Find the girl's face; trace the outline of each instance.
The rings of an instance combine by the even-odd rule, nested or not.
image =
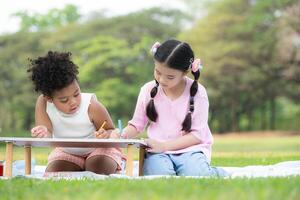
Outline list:
[[[72,114],[78,111],[81,101],[81,93],[80,88],[76,79],[73,82],[64,88],[60,90],[54,92],[53,97],[49,99],[47,99],[55,105],[57,109],[66,114]]]
[[[186,74],[186,73],[179,70],[173,69],[163,64],[156,61],[155,60],[154,76],[155,78],[158,82],[160,86],[164,89],[171,89],[177,86],[182,83],[183,78]]]

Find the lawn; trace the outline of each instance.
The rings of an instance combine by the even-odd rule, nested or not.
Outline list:
[[[46,181],[34,180],[28,180],[21,178],[16,178],[9,180],[0,180],[0,199],[82,199],[86,198],[91,199],[149,199],[153,200],[158,199],[250,199],[299,199],[300,193],[300,176],[295,177],[277,178],[262,178],[248,179],[244,178],[234,179],[194,179],[178,178],[147,180],[136,180],[114,179],[95,181],[90,180],[72,181],[63,180],[59,181],[50,180]],[[215,143],[213,149],[212,165],[217,166],[233,166],[264,165],[276,163],[289,160],[300,160],[300,136],[249,137],[244,137],[215,137]],[[46,164],[47,156],[51,150],[47,148],[33,148],[33,156],[39,164]],[[15,159],[23,159],[23,148],[14,148]],[[0,160],[4,159],[5,146],[0,146]]]

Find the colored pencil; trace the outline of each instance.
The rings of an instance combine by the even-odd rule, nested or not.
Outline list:
[[[103,128],[104,128],[105,124],[106,126],[107,121],[105,120],[102,124],[100,128],[99,127],[98,131]]]
[[[122,123],[121,119],[118,119],[118,126],[120,133],[121,136],[122,134]]]

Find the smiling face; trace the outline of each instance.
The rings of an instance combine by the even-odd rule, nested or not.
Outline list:
[[[179,70],[173,69],[169,67],[162,63],[155,61],[154,76],[156,80],[157,80],[159,84],[163,89],[168,90],[172,89],[178,86],[182,83],[183,79],[183,78],[186,74],[186,73]]]
[[[81,101],[81,93],[80,88],[76,79],[72,83],[62,89],[55,91],[52,98],[47,97],[49,102],[51,102],[55,105],[57,109],[66,114],[72,114],[76,112],[79,108]]]

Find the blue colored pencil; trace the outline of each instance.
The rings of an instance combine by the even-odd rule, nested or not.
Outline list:
[[[122,123],[121,119],[118,119],[118,126],[120,133],[121,137],[122,135],[122,131],[123,133],[122,127]]]

